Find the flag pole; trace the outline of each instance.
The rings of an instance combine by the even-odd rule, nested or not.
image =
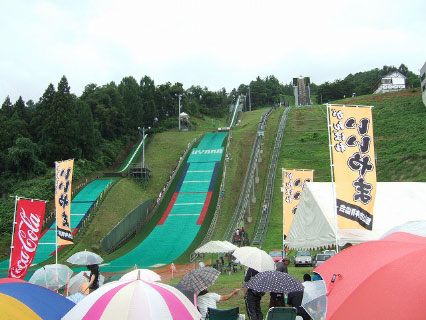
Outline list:
[[[285,168],[282,168],[282,180],[281,184],[282,186],[282,190],[283,196],[282,194],[283,204],[283,238],[282,236],[283,242],[282,248],[283,250],[283,257],[287,256],[286,255],[285,248],[285,222],[284,201],[284,174]]]
[[[327,113],[328,130],[329,140],[329,141],[330,163],[332,188],[333,196],[332,195],[333,203],[333,214],[335,218],[334,220],[335,224],[335,234],[336,252],[339,252],[338,237],[338,223],[336,203],[336,193],[335,189],[334,172],[334,165],[332,153],[331,129],[330,116],[329,109],[331,105],[327,103],[326,105]]]
[[[15,195],[15,203],[14,214],[12,230],[11,241],[10,250],[9,267],[9,271],[11,267],[12,256],[12,252],[14,247],[14,235],[15,229],[16,219],[17,203],[19,199],[19,197]]]
[[[58,227],[57,214],[57,210],[56,205],[57,207],[56,199],[57,185],[56,187],[57,171],[57,162],[55,161],[55,199],[55,206],[54,204],[56,226],[55,229],[56,230],[55,237],[55,264],[59,263],[58,262],[58,256],[57,258],[58,252],[57,250],[58,246]]]

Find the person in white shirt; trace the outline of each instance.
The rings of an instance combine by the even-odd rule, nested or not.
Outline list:
[[[206,319],[208,308],[212,308],[216,309],[216,303],[220,301],[224,301],[230,299],[230,298],[238,293],[240,289],[236,289],[234,290],[230,293],[226,295],[222,295],[222,296],[216,293],[211,293],[206,289],[205,289],[199,293],[197,299],[197,306],[202,316],[201,319],[204,320]]]

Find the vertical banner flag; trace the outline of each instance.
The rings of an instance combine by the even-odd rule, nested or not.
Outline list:
[[[366,106],[354,106],[328,105],[329,130],[330,142],[336,194],[336,205],[338,224],[339,229],[363,229],[372,230],[373,222],[373,213],[376,188],[376,179],[375,156],[373,134],[372,107]]]
[[[45,201],[19,199],[18,202],[16,214],[16,223],[15,232],[13,236],[13,244],[10,263],[9,276],[11,278],[23,279],[25,276],[34,259],[40,237],[45,211]]]
[[[70,212],[71,210],[71,188],[74,159],[59,162],[55,162],[55,205],[56,213],[57,235],[57,245],[64,245],[73,244],[73,240],[71,230]]]
[[[306,182],[313,182],[313,170],[295,169],[283,169],[283,228],[284,236],[287,236],[295,214],[296,214],[297,206],[301,198],[304,186]]]

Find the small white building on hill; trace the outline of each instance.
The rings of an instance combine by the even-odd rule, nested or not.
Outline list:
[[[384,77],[376,84],[374,92],[375,94],[380,93],[396,91],[404,90],[406,87],[406,77],[401,73],[397,71],[393,71],[395,72],[390,73]]]
[[[426,61],[425,63],[421,69],[420,70],[421,87],[422,91],[422,96],[423,102],[426,106]]]

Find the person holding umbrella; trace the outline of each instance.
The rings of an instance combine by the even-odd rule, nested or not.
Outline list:
[[[99,265],[95,264],[91,265],[87,265],[87,269],[90,271],[90,275],[88,277],[86,273],[85,272],[85,276],[89,279],[89,283],[88,288],[90,291],[90,293],[99,288],[99,280],[100,276]]]
[[[250,320],[262,320],[263,316],[260,303],[262,296],[266,293],[257,291],[252,289],[244,288],[244,297],[247,313]],[[249,282],[251,278],[258,274],[259,272],[252,268],[248,268],[245,275],[244,282],[245,284]]]
[[[205,320],[207,315],[208,309],[209,308],[211,308],[216,309],[217,307],[216,303],[220,301],[224,301],[229,299],[233,296],[237,294],[238,294],[240,289],[234,289],[233,291],[226,295],[220,295],[216,293],[210,292],[206,288],[199,293],[197,299],[197,305],[202,317],[200,319]]]

